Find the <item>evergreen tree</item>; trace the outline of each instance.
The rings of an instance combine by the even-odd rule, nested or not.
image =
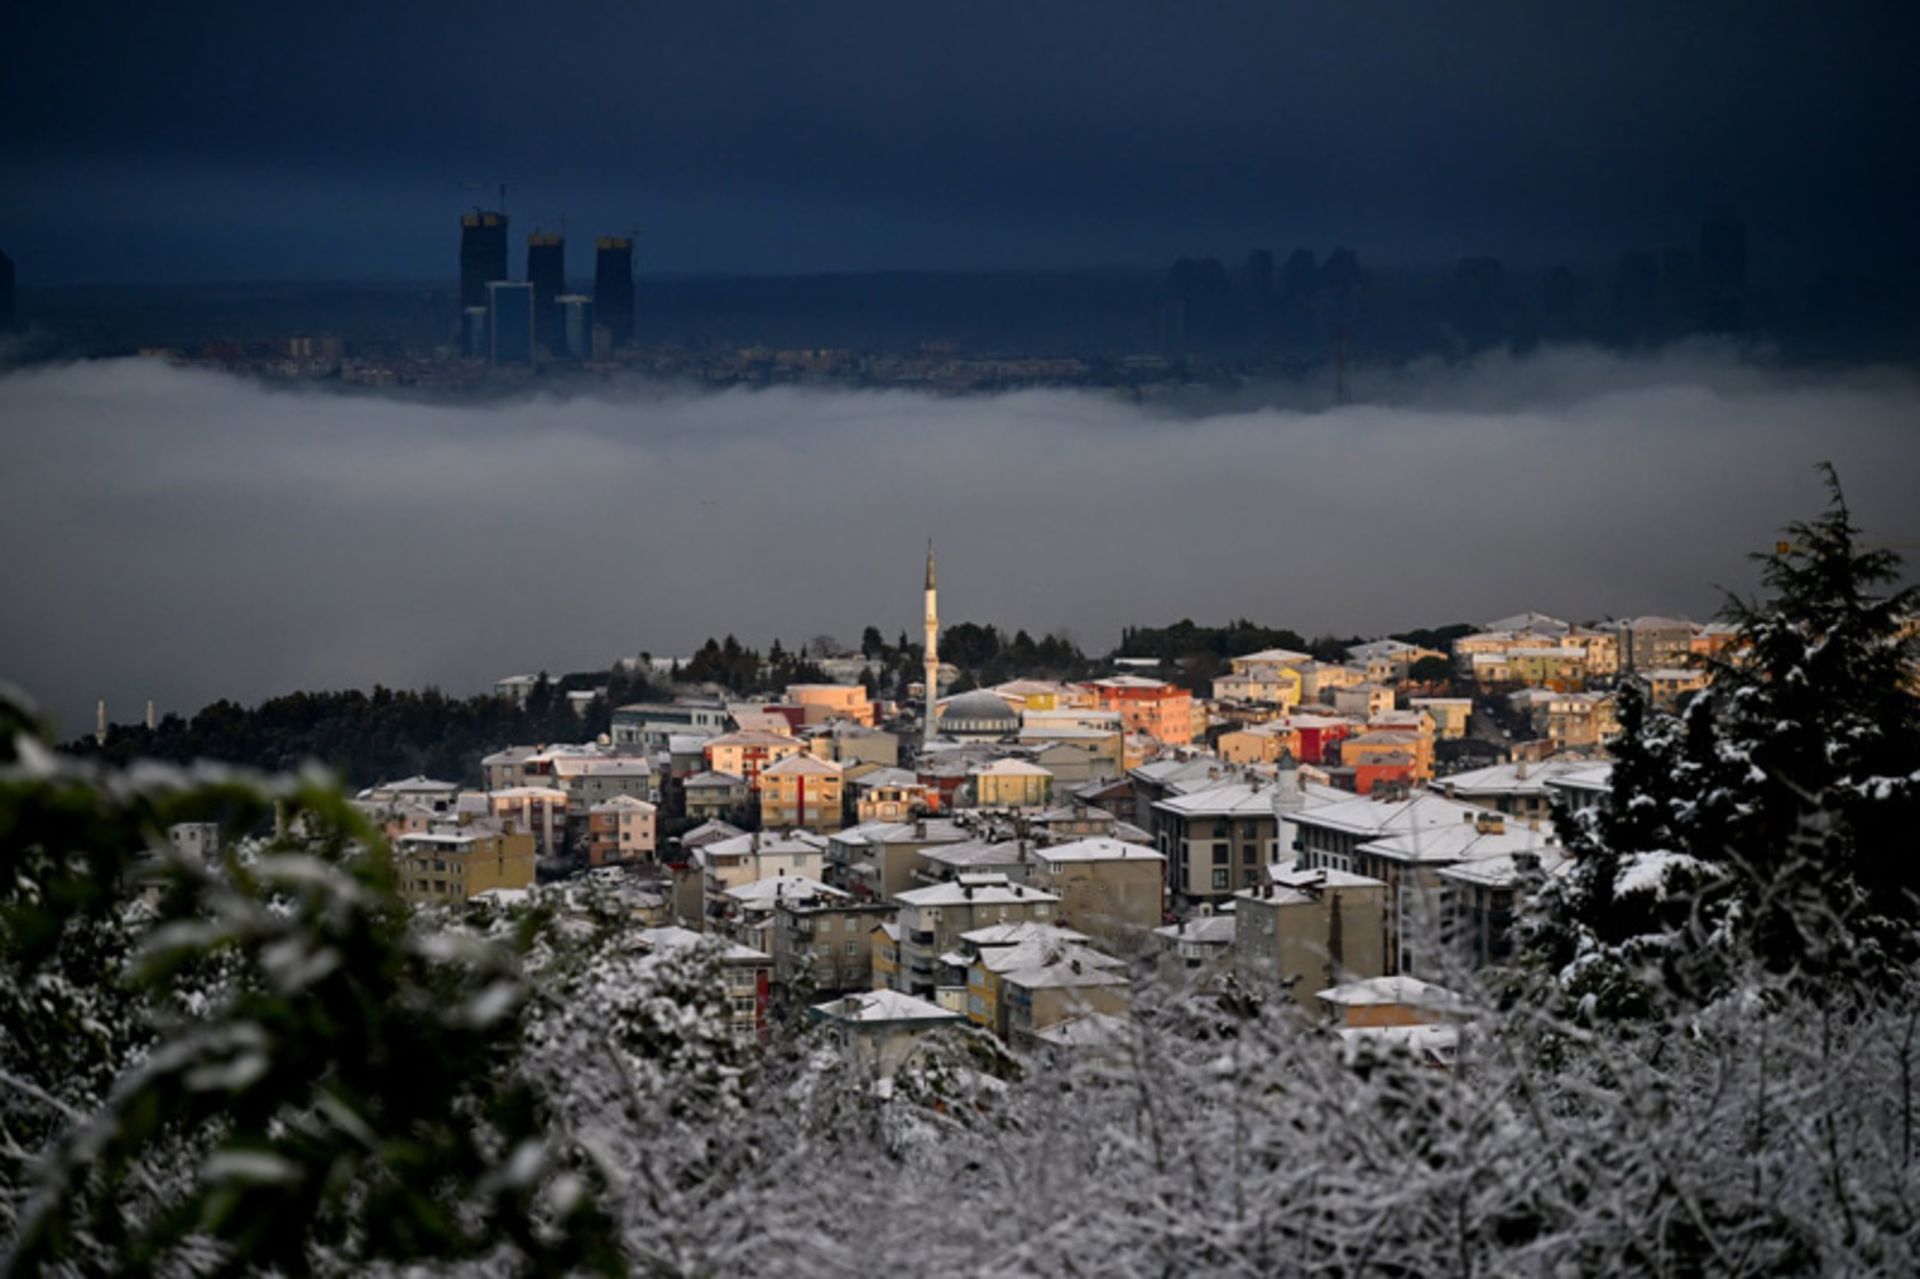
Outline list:
[[[1788,526],[1788,539],[1760,560],[1765,599],[1731,599],[1724,613],[1737,629],[1736,643],[1712,665],[1713,683],[1677,714],[1653,714],[1635,688],[1625,690],[1608,803],[1578,820],[1560,818],[1576,869],[1545,895],[1533,945],[1573,993],[1601,1010],[1627,1011],[1662,991],[1692,1003],[1726,992],[1744,971],[1840,993],[1897,981],[1920,954],[1920,861],[1911,854],[1920,808],[1920,700],[1916,700],[1912,619],[1920,609],[1920,589],[1898,589],[1900,560],[1889,551],[1862,548],[1836,475],[1824,467],[1832,501],[1822,517]]]

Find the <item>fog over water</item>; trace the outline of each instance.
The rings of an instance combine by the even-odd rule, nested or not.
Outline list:
[[[917,633],[922,544],[939,544],[943,618],[1070,631],[1090,650],[1111,648],[1124,624],[1246,617],[1307,632],[1373,633],[1536,609],[1584,618],[1652,611],[1709,616],[1723,586],[1751,584],[1747,554],[1823,501],[1813,463],[1832,458],[1871,537],[1920,543],[1920,382],[1900,371],[1785,372],[1696,347],[1633,360],[1581,349],[1360,377],[1353,405],[1329,409],[1317,389],[1261,388],[1178,410],[1137,406],[1104,392],[1032,391],[972,399],[836,390],[623,393],[458,405],[267,387],[217,374],[123,359],[0,374],[0,676],[25,686],[75,732],[103,694],[115,719],[134,720],[150,696],[163,712],[305,688],[432,684],[468,692],[510,672],[597,667],[624,653],[684,654],[711,633],[794,645],[821,631],[854,641],[866,623]]]

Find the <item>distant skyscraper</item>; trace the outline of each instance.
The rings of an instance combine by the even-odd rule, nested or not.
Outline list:
[[[487,359],[489,352],[489,312],[486,306],[465,307],[462,316],[462,354],[470,359]]]
[[[596,264],[593,302],[598,322],[607,329],[613,347],[618,348],[632,344],[635,324],[635,309],[631,237],[603,236],[596,240]]]
[[[487,287],[491,282],[511,279],[508,262],[508,219],[505,213],[477,210],[461,216],[462,231],[460,255],[460,307],[487,306]]]
[[[0,252],[0,331],[12,326],[15,315],[15,271],[13,262],[4,252]]]
[[[1745,325],[1744,309],[1747,293],[1747,244],[1744,224],[1728,210],[1720,210],[1708,218],[1701,226],[1699,256],[1700,279],[1705,298],[1705,324],[1710,331],[1737,331]]]
[[[560,318],[557,328],[556,353],[575,360],[591,359],[593,355],[594,303],[589,297],[577,294],[564,294],[556,299],[556,309]]]
[[[564,236],[536,231],[528,236],[526,280],[534,289],[535,346],[556,354],[560,353],[559,318],[555,300],[565,291],[565,249]]]
[[[524,282],[494,281],[487,284],[489,329],[488,360],[493,365],[529,364],[533,361],[534,295],[532,286]]]

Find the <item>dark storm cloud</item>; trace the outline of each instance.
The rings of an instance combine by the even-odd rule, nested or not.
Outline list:
[[[446,220],[468,180],[511,177],[521,216],[603,229],[645,220],[649,265],[665,270],[1067,263],[1350,241],[1380,259],[1492,252],[1533,260],[1684,241],[1708,206],[1731,200],[1748,213],[1757,239],[1808,251],[1878,253],[1897,243],[1916,214],[1911,158],[1920,124],[1914,6],[1676,5],[1565,0],[1556,4],[766,3],[502,5],[473,0],[294,7],[211,1],[189,5],[18,5],[3,20],[12,51],[0,88],[0,234],[23,243],[45,279],[130,271],[157,279],[229,274],[430,274],[446,269]]]
[[[1653,610],[1708,615],[1783,521],[1818,510],[1817,458],[1839,464],[1862,524],[1881,540],[1914,542],[1920,457],[1912,436],[1920,386],[1902,373],[1787,376],[1696,348],[1633,362],[1582,350],[1395,375],[1361,387],[1373,402],[1327,411],[1275,405],[1170,414],[1073,391],[952,399],[835,390],[623,395],[462,407],[267,389],[222,376],[130,360],[12,373],[0,379],[0,599],[0,674],[35,691],[77,728],[103,692],[120,718],[135,718],[146,697],[181,711],[222,695],[253,699],[296,688],[384,683],[474,689],[516,670],[588,668],[640,650],[684,653],[707,635],[732,631],[754,642],[917,626],[920,540],[939,540],[944,615],[1042,631],[1067,626],[1091,649],[1111,647],[1124,624],[1246,616],[1307,631],[1375,632],[1539,609],[1587,618]]]

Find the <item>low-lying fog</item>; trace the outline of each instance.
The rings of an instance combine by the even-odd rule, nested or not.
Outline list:
[[[1751,584],[1747,553],[1770,544],[1779,525],[1821,508],[1815,461],[1833,459],[1870,538],[1920,541],[1920,383],[1897,371],[1779,372],[1704,348],[1630,359],[1579,349],[1363,377],[1350,407],[1300,407],[1301,391],[1250,392],[1182,412],[1139,407],[1107,394],[1048,390],[959,399],[858,391],[642,392],[459,405],[267,387],[133,359],[24,370],[0,376],[1,676],[28,688],[72,733],[89,727],[96,695],[127,721],[152,697],[163,712],[299,689],[374,684],[474,690],[509,672],[599,667],[620,653],[685,653],[711,633],[793,645],[821,632],[856,641],[865,623],[917,633],[923,542],[938,542],[944,618],[1071,632],[1090,650],[1112,647],[1123,624],[1247,617],[1308,632],[1372,633],[1536,609],[1587,618],[1644,612],[1711,615],[1723,586]]]

